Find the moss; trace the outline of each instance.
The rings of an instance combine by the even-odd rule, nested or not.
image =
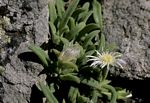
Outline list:
[[[2,66],[0,66],[0,75],[2,75],[2,74],[5,70],[6,69]]]
[[[5,34],[5,33],[4,29],[0,28],[0,38],[1,44],[11,43],[10,42],[10,37],[6,35]]]
[[[3,54],[5,50],[4,49],[5,46],[11,42],[11,37],[7,35],[6,31],[5,33],[5,28],[10,25],[10,19],[4,16],[0,16],[0,60],[1,58],[0,63],[2,62],[1,56],[3,55]],[[0,65],[0,74],[1,76],[4,70],[4,67]]]
[[[11,38],[7,35],[6,36],[5,27],[9,25],[10,25],[10,19],[4,16],[2,16],[4,17],[0,16],[0,47],[2,47],[3,43],[4,44],[10,43]],[[1,51],[1,48],[0,49]]]
[[[6,26],[10,25],[10,19],[8,17],[4,16],[0,16],[0,27],[2,28]]]

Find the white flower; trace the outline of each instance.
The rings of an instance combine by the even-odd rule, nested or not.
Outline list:
[[[122,64],[125,64],[125,62],[121,59],[122,55],[120,53],[116,52],[107,52],[109,51],[100,53],[97,51],[96,50],[97,56],[88,56],[90,55],[86,56],[90,59],[87,61],[93,61],[91,65],[89,66],[96,68],[94,67],[101,66],[99,67],[103,68],[107,66],[108,70],[110,67],[110,66],[114,66],[123,68]]]

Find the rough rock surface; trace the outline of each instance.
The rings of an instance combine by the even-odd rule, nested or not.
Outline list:
[[[9,18],[10,18],[10,24],[3,28],[6,32],[1,35],[0,36],[0,69],[3,69],[4,71],[0,77],[0,103],[29,103],[31,98],[31,88],[35,83],[37,80],[37,76],[42,69],[41,65],[35,63],[27,62],[22,61],[18,56],[22,53],[28,51],[28,46],[32,43],[39,45],[47,41],[49,32],[48,23],[48,7],[47,9],[48,0],[0,0],[0,17],[5,16]],[[6,43],[3,38],[5,38],[10,39]]]
[[[130,79],[139,79],[150,78],[150,1],[148,0],[103,0],[103,10],[105,25],[105,33],[109,42],[114,42],[118,45],[120,49],[119,49],[124,55],[124,60],[125,60],[127,64],[124,69],[117,70],[113,71],[113,69],[111,72],[121,76],[126,77]]]

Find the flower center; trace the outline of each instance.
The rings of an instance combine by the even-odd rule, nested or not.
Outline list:
[[[114,61],[114,59],[112,55],[108,54],[103,54],[101,57],[102,61],[107,64],[112,64]]]

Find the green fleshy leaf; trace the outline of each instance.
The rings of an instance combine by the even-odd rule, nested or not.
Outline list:
[[[70,18],[71,16],[75,10],[79,2],[79,0],[73,0],[72,2],[67,9],[63,16],[61,22],[60,20],[59,31],[63,31],[61,30],[65,27],[69,20],[69,16]],[[63,32],[60,32],[60,36],[62,33]]]
[[[74,71],[78,71],[78,67],[76,66],[77,65],[71,62],[65,61],[60,61],[62,62],[60,66],[62,65],[64,68],[69,68],[73,70]]]
[[[55,49],[52,49],[56,56],[59,57],[59,56],[61,52]]]
[[[92,99],[90,99],[94,102],[92,103],[97,103],[99,95],[99,92],[98,94],[96,90],[93,90],[92,95]]]
[[[63,0],[56,0],[56,4],[58,15],[61,19],[63,15],[64,11],[65,13],[64,5],[65,7]]]
[[[78,102],[76,103],[91,103],[90,100],[90,98],[83,96],[79,96],[77,100]]]
[[[48,86],[44,85],[41,81],[39,84],[39,85],[42,91],[49,103],[58,103],[57,99],[56,98],[51,91]]]
[[[105,42],[105,37],[103,33],[101,33],[101,37],[100,38],[98,50],[100,51],[104,51],[105,50],[106,42],[105,44],[106,40]]]
[[[69,90],[68,96],[69,100],[70,103],[76,103],[76,101],[78,94],[79,90],[78,92],[78,88],[76,88],[72,86],[71,86]]]
[[[101,32],[102,31],[103,25],[102,15],[101,4],[96,0],[94,0],[93,3],[93,16],[96,23],[99,24],[100,28]]]
[[[66,38],[62,37],[60,37],[60,39],[64,45],[68,45],[70,43]]]
[[[70,74],[65,74],[67,75],[60,75],[60,79],[65,81],[69,81],[76,82],[78,85],[80,82],[80,78],[74,75]]]
[[[77,22],[80,22],[84,21],[84,20],[87,16],[89,13],[89,6],[90,6],[89,2],[86,2],[82,7],[82,9],[86,10],[85,11],[79,14],[77,20]]]
[[[55,35],[56,33],[56,29],[54,24],[50,21],[49,24],[51,31],[52,35]]]
[[[31,52],[34,52],[39,58],[44,65],[48,67],[49,62],[48,64],[49,60],[50,61],[49,57],[42,48],[39,47],[35,45],[31,45],[30,47],[29,45],[29,49],[33,51]]]
[[[86,11],[85,8],[77,8],[72,15],[73,18],[76,19],[77,19],[78,16],[82,13]]]
[[[81,82],[81,83],[89,86],[96,89],[101,91],[101,89],[99,83],[99,82],[92,78],[88,79],[83,79]]]
[[[89,11],[86,16],[82,19],[80,20],[86,23],[90,16],[92,15],[93,11]]]
[[[59,35],[62,35],[59,37],[63,37],[64,32],[65,33],[68,33],[69,32],[69,28],[68,25],[66,25],[59,31]]]
[[[117,90],[117,99],[120,100],[125,100],[129,98],[128,95],[131,95],[132,97],[131,93],[128,93],[130,92],[125,90],[127,89],[119,89],[121,90]]]
[[[90,4],[91,3],[88,2],[84,3],[85,4],[81,7],[84,9],[88,11],[90,6]]]
[[[99,26],[97,24],[93,23],[86,25],[79,33],[78,38],[77,36],[76,41],[78,41],[84,36],[88,33],[92,31],[93,30],[98,30],[99,28]]]
[[[53,43],[57,44],[57,46],[60,42],[60,35],[59,37],[57,33],[52,35],[52,39]]]
[[[77,35],[85,26],[86,24],[83,22],[80,23],[70,30],[70,32],[64,36],[69,40],[73,40]]]
[[[70,16],[68,23],[69,28],[70,30],[75,27],[75,19],[71,17]]]
[[[53,24],[54,23],[57,17],[55,5],[55,0],[50,0],[48,7],[49,7],[49,14],[50,20]]]
[[[87,35],[84,41],[83,46],[84,48],[88,48],[87,47],[90,43],[90,42],[95,36],[99,34],[100,30],[96,30],[92,32]]]
[[[110,85],[103,85],[102,88],[106,89],[111,92],[111,96],[110,103],[116,103],[117,97],[117,93],[115,89],[115,88]],[[109,95],[108,94],[108,96],[109,96]]]

